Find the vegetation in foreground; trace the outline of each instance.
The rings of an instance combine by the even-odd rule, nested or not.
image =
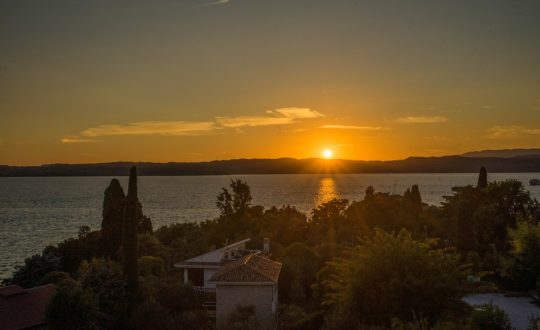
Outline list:
[[[399,195],[377,192],[370,186],[361,200],[334,199],[318,206],[308,216],[289,205],[267,208],[252,204],[250,188],[245,182],[235,180],[217,196],[218,218],[200,223],[178,223],[153,230],[150,218],[143,216],[142,207],[137,198],[136,173],[132,170],[127,197],[117,180],[113,179],[105,191],[101,229],[93,232],[87,226],[80,229],[78,236],[46,248],[42,254],[29,257],[8,282],[26,287],[55,282],[58,289],[48,308],[47,317],[51,329],[210,329],[214,327],[201,310],[199,298],[189,286],[180,283],[181,276],[172,267],[174,262],[186,259],[223,245],[228,241],[251,237],[253,248],[261,248],[264,236],[271,239],[273,256],[284,264],[279,282],[280,329],[510,329],[509,321],[504,312],[493,306],[472,310],[460,301],[464,294],[481,290],[515,290],[538,295],[540,274],[540,207],[518,181],[487,182],[486,172],[482,170],[477,186],[456,187],[440,207],[423,204],[417,185]],[[251,306],[241,306],[229,319],[229,329],[257,329]],[[539,323],[531,320],[531,329]]]

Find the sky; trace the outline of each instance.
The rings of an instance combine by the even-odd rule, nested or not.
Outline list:
[[[458,154],[472,150],[540,147],[540,1],[536,0],[228,0],[106,0],[84,1],[0,0],[0,164],[29,165],[52,163],[88,163],[118,161],[199,161],[240,158],[320,157],[325,149],[331,149],[333,157],[345,159],[384,160]]]

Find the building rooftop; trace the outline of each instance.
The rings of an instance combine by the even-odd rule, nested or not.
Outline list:
[[[237,260],[229,262],[223,266],[210,278],[210,282],[222,283],[239,282],[249,283],[256,282],[264,283],[268,282],[277,283],[282,264],[256,254],[251,253]]]
[[[241,247],[251,240],[249,238],[225,246],[215,250],[178,263],[173,264],[176,268],[180,268],[194,266],[220,266],[227,256],[227,251],[235,249]]]
[[[55,288],[53,284],[49,284],[28,289],[24,289],[16,285],[12,285],[4,287],[0,287],[0,330],[14,330],[30,328],[45,324],[45,312],[47,304],[55,292]]]

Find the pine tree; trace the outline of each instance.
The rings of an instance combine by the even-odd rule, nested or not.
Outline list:
[[[123,216],[125,204],[125,194],[118,180],[113,178],[105,191],[104,196],[101,229],[101,241],[103,254],[108,257],[111,257],[115,255],[120,247],[122,236]]]
[[[483,189],[483,188],[487,187],[487,182],[488,184],[487,177],[487,172],[485,167],[483,165],[480,170],[478,179],[477,188]]]
[[[124,211],[122,244],[123,260],[124,275],[126,278],[128,290],[133,293],[138,288],[138,226],[140,214],[138,211],[139,207],[139,203],[137,195],[137,175],[136,168],[132,167],[130,170],[129,184]]]

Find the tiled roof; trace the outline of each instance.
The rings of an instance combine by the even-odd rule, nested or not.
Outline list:
[[[249,254],[237,260],[230,262],[219,269],[210,279],[211,282],[272,282],[277,283],[282,264],[255,254]]]
[[[4,287],[0,287],[0,330],[16,330],[29,328],[45,324],[45,311],[48,303],[55,291],[54,285],[49,284],[28,289],[23,289],[16,285],[12,285]]]

